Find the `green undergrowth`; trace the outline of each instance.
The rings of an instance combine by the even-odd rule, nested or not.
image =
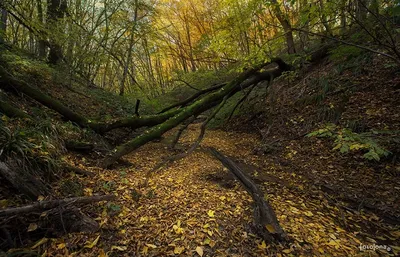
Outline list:
[[[372,130],[368,132],[360,133],[356,133],[348,128],[343,128],[333,124],[328,124],[321,128],[308,134],[307,137],[311,137],[328,138],[333,140],[333,150],[337,150],[344,154],[348,154],[350,153],[355,154],[360,153],[364,159],[379,161],[383,158],[387,157],[392,153],[383,145],[388,143],[398,136],[400,131],[378,131]]]
[[[108,148],[103,138],[92,131],[88,129],[82,129],[69,122],[56,121],[50,118],[43,118],[39,120],[19,119],[10,119],[3,115],[0,122],[0,162],[4,162],[9,166],[16,170],[22,175],[27,173],[43,180],[48,181],[52,181],[58,177],[65,167],[63,157],[66,152],[65,146],[65,142],[70,141],[93,143],[94,141],[98,148]]]
[[[17,120],[11,120],[3,115],[0,125],[0,161],[5,163],[22,174],[27,173],[45,180],[50,180],[57,176],[61,168],[59,160],[60,156],[65,152],[63,140],[62,141],[60,126],[56,123],[50,120],[45,120],[37,123],[27,120],[23,121]]]

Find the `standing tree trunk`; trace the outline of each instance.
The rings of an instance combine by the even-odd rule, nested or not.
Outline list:
[[[5,39],[6,31],[7,27],[7,23],[8,13],[6,9],[0,9],[1,13],[0,22],[0,43],[4,43]],[[1,0],[3,1],[5,0]]]
[[[130,32],[129,44],[128,51],[124,66],[121,82],[119,95],[123,96],[125,92],[125,84],[127,76],[129,71],[129,67],[132,60],[132,52],[134,44],[134,37],[136,29],[137,22],[138,8],[138,0],[135,0],[135,5],[134,18],[132,22],[132,28]]]
[[[376,14],[377,15],[379,15],[379,7],[380,5],[379,0],[371,0],[369,7],[370,11]]]
[[[325,11],[325,6],[323,0],[319,0],[320,5],[321,17],[321,21],[323,25],[325,28],[325,34],[329,35],[327,36],[332,36],[333,34],[333,33],[329,25],[327,17]]]
[[[340,31],[342,35],[344,35],[346,31],[347,24],[346,11],[346,0],[342,0],[341,2],[340,11]]]
[[[366,8],[364,7],[368,6],[368,0],[355,0],[355,15],[358,21],[365,21],[368,12]]]
[[[309,22],[310,24],[309,17],[310,13],[308,1],[306,0],[302,0],[300,3],[300,27],[305,30],[307,31],[311,30],[309,28]],[[307,47],[309,41],[309,37],[308,33],[303,32],[299,32],[299,34],[301,45],[302,50],[305,50]]]
[[[57,34],[59,26],[60,19],[64,18],[64,16],[67,10],[67,4],[66,0],[48,0],[47,13],[47,22],[48,26],[51,30],[50,49],[48,60],[50,64],[58,64],[63,58],[63,53],[61,45],[57,41]]]
[[[39,58],[44,59],[46,56],[46,43],[44,39],[43,38],[39,38],[38,43],[38,54]],[[37,8],[39,23],[42,27],[44,23],[44,17],[43,12],[42,1],[41,0],[37,0]]]
[[[289,18],[283,13],[277,0],[272,0],[272,8],[274,13],[281,25],[284,31],[289,54],[293,54],[296,53],[294,40],[293,37],[293,32],[291,24]]]
[[[194,72],[197,70],[196,65],[194,60],[193,49],[191,38],[191,36],[189,22],[187,19],[186,15],[183,20],[186,32],[187,41],[189,49],[189,58],[191,66],[191,71]]]

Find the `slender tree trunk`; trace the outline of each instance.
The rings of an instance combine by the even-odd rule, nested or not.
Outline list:
[[[57,34],[60,20],[63,18],[67,10],[67,4],[66,0],[48,0],[47,13],[47,18],[48,27],[52,29],[52,38],[50,41],[50,50],[48,59],[50,64],[57,64],[62,60],[63,56],[63,52],[62,47],[59,43],[57,38]]]
[[[340,13],[340,30],[342,35],[344,35],[346,32],[347,23],[346,12],[346,0],[342,0],[340,8],[341,8]]]
[[[273,12],[274,12],[284,31],[288,49],[287,49],[289,54],[293,54],[296,53],[294,40],[293,35],[292,26],[287,16],[283,13],[277,0],[271,0],[272,4]]]
[[[120,84],[119,95],[123,96],[125,92],[125,90],[126,84],[125,86],[127,76],[129,71],[129,67],[131,62],[132,57],[132,53],[134,41],[134,30],[132,29],[129,41],[128,53],[127,51],[126,57],[125,64],[123,68],[123,72]]]
[[[302,0],[300,3],[301,17],[301,23],[300,25],[304,30],[309,31],[309,14],[310,16],[308,2],[307,0]],[[309,41],[309,37],[307,33],[301,32],[299,32],[300,42],[301,40],[301,46],[302,50],[305,50],[307,46]]]
[[[379,0],[371,0],[369,7],[370,10],[377,15],[379,15],[379,4],[380,6]]]
[[[38,40],[38,54],[39,58],[44,59],[46,56],[46,43],[44,39],[40,38]],[[36,2],[37,4],[37,8],[39,23],[42,27],[44,24],[44,16],[43,12],[42,1],[41,0],[37,0]]]
[[[196,65],[194,60],[193,49],[191,38],[190,28],[189,23],[185,17],[184,21],[185,25],[186,33],[189,49],[189,58],[191,66],[191,71],[196,71]]]
[[[355,2],[356,11],[355,9],[355,15],[358,21],[365,21],[367,16],[367,12],[368,12],[365,6],[368,6],[368,0],[354,0]]]
[[[333,34],[328,22],[327,19],[325,12],[325,6],[323,0],[319,0],[321,13],[321,21],[323,25],[325,28],[325,33],[330,36],[334,35]]]
[[[0,9],[1,13],[0,22],[0,43],[4,43],[5,41],[6,32],[7,28],[7,22],[8,14],[7,10],[3,9]]]
[[[129,71],[129,67],[132,60],[132,52],[134,44],[134,37],[136,29],[137,22],[138,8],[138,0],[135,0],[135,8],[134,19],[132,22],[132,28],[130,32],[129,44],[127,56],[126,58],[122,76],[120,87],[119,95],[124,95],[125,91],[125,84],[127,76]]]

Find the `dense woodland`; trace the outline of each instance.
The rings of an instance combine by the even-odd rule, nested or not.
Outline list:
[[[0,0],[0,256],[353,256],[396,256],[400,254],[400,75],[400,0],[51,0]]]

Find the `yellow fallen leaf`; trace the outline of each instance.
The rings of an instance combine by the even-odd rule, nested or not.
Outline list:
[[[207,213],[209,217],[214,217],[215,211],[209,210]]]
[[[157,246],[153,244],[147,244],[145,245],[153,249],[157,248]]]
[[[97,246],[98,240],[99,242],[100,235],[97,236],[97,237],[93,242],[85,244],[84,248],[87,248],[92,249],[96,244]]]
[[[37,200],[40,201],[42,201],[46,198],[44,196],[40,195],[39,195]]]
[[[86,188],[84,189],[85,195],[90,196],[94,195],[93,194],[93,189],[89,188]]]
[[[334,240],[330,240],[328,244],[329,245],[334,246],[337,247],[335,246],[340,246],[340,244],[336,241]]]
[[[145,217],[141,217],[139,221],[142,222],[147,222],[149,220],[147,216],[143,216]]]
[[[174,250],[174,254],[180,254],[186,249],[183,247],[175,247]]]
[[[207,230],[207,234],[210,236],[214,235],[212,234],[214,233],[210,230]]]
[[[142,250],[142,252],[145,256],[148,252],[148,247],[146,246],[144,246]]]
[[[222,196],[218,198],[222,201],[223,201],[227,198],[224,196]]]
[[[183,233],[183,229],[179,227],[178,228],[175,224],[174,227],[174,229],[176,234],[182,234]]]
[[[211,240],[209,244],[209,245],[212,249],[216,244],[216,242],[212,240]]]
[[[183,230],[180,226],[180,221],[178,221],[177,225],[173,225],[173,230],[174,230],[176,234],[183,234]]]
[[[202,257],[204,253],[203,250],[203,248],[199,246],[197,246],[195,250],[196,251],[198,255]]]
[[[31,232],[36,230],[38,227],[39,226],[35,223],[31,223],[28,227],[28,228],[27,232]]]
[[[35,245],[30,248],[33,249],[34,249],[38,247],[43,244],[47,243],[49,239],[47,238],[42,238],[42,239],[38,241]]]
[[[113,246],[112,245],[111,250],[126,251],[127,249],[127,247],[125,246]]]
[[[98,257],[107,257],[107,255],[102,248],[101,250],[100,248],[99,255]]]
[[[274,227],[272,226],[274,225],[269,224],[265,226],[269,233],[276,233],[276,231]]]
[[[261,244],[258,245],[258,248],[262,250],[266,249],[267,248],[266,245],[265,241],[263,240]]]
[[[57,249],[59,249],[60,250],[65,248],[66,244],[65,243],[61,243],[57,245]]]
[[[288,254],[291,252],[291,249],[285,249],[281,252]]]
[[[310,211],[308,211],[304,213],[305,215],[309,217],[313,216],[313,213]]]

